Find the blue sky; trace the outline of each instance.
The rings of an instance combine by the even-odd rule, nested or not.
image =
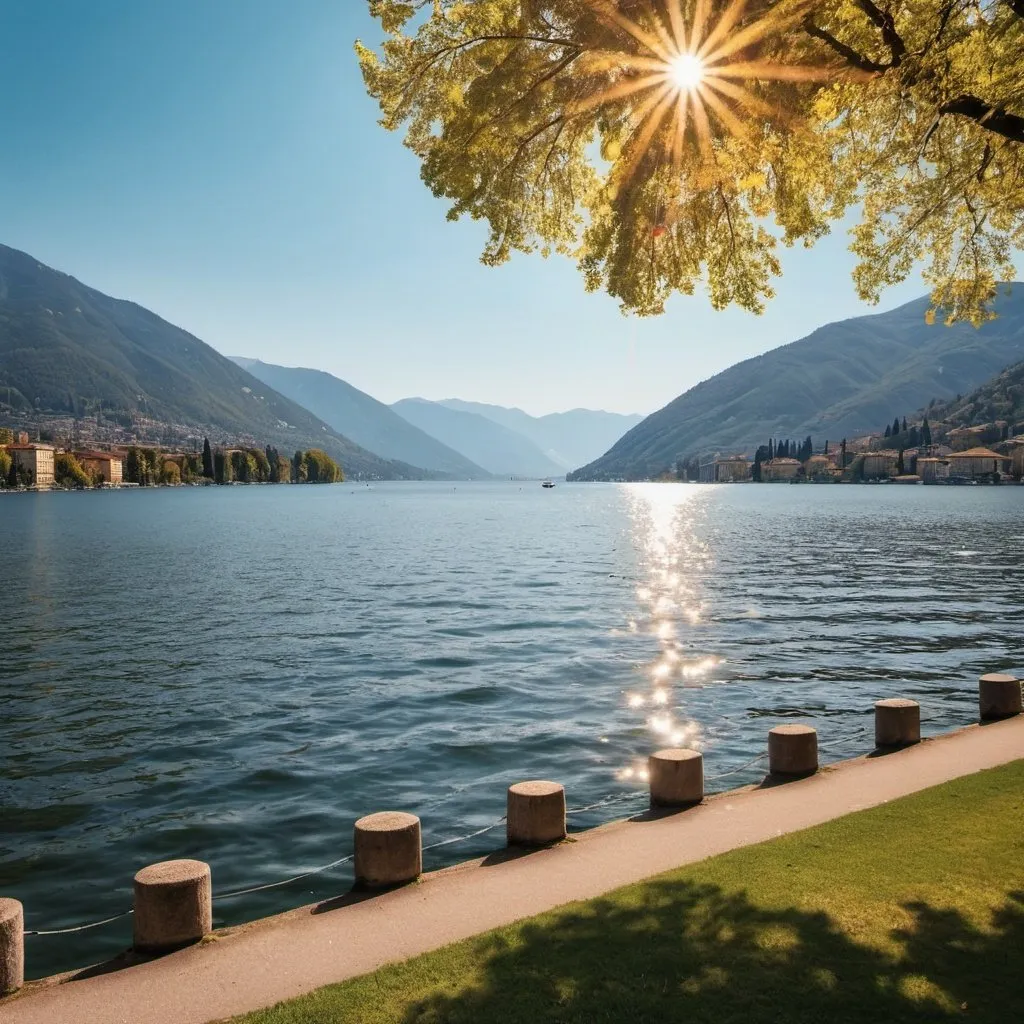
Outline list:
[[[842,231],[809,251],[787,250],[777,297],[764,316],[713,311],[703,295],[673,300],[666,315],[653,321],[622,317],[614,300],[586,293],[571,261],[521,256],[496,271],[479,265],[484,227],[445,221],[446,206],[421,185],[416,161],[395,136],[377,127],[377,107],[365,94],[351,47],[357,36],[374,45],[379,38],[363,0],[0,0],[0,239],[110,294],[132,299],[191,331],[223,353],[329,370],[388,403],[407,396],[454,397],[518,406],[537,414],[580,406],[646,414],[731,363],[803,336],[824,322],[875,311],[857,299],[849,276],[853,263]],[[886,294],[880,309],[890,308],[926,290],[917,279]]]

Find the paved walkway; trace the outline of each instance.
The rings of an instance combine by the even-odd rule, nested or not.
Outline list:
[[[204,1024],[271,1004],[555,907],[570,901],[589,898],[678,866],[805,828],[984,769],[1024,758],[1024,718],[966,729],[884,757],[868,757],[842,763],[810,778],[767,788],[752,787],[717,796],[696,808],[652,820],[620,822],[577,835],[577,841],[512,859],[473,862],[427,875],[423,883],[360,901],[340,899],[335,906],[306,907],[235,931],[215,941],[118,972],[31,989],[0,1005],[1,1024]]]

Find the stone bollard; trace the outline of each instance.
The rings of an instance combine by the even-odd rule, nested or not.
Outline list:
[[[920,724],[920,703],[908,699],[892,698],[875,702],[875,744],[879,748],[907,746],[920,742],[921,737]]]
[[[422,852],[421,823],[418,816],[403,812],[391,811],[371,814],[357,820],[354,827],[354,867],[357,886],[365,888],[381,888],[412,882],[422,874]]]
[[[212,896],[211,871],[208,864],[199,860],[182,859],[162,862],[145,867],[136,874],[134,880],[133,946],[137,951],[149,953],[168,952],[199,941],[212,931]]]
[[[659,751],[647,758],[651,806],[678,807],[700,803],[704,796],[703,757],[699,751],[672,748]]]
[[[818,770],[817,734],[815,728],[804,725],[793,724],[777,726],[770,730],[768,743],[769,763],[769,772],[774,775],[795,776],[811,775]]]
[[[979,703],[980,717],[983,721],[1010,717],[1022,713],[1022,700],[1021,681],[1009,674],[994,673],[982,676],[979,681]]]
[[[22,987],[24,980],[24,917],[22,904],[17,900],[9,898],[0,898],[0,996],[15,992]]]
[[[512,845],[540,846],[563,840],[566,835],[566,810],[564,786],[548,781],[526,781],[509,786],[507,797],[507,844]]]

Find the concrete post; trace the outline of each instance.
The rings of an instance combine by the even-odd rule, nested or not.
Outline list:
[[[920,742],[921,737],[920,724],[920,703],[907,699],[893,698],[875,702],[875,744],[879,748],[907,746]]]
[[[804,725],[793,724],[777,726],[770,730],[768,745],[770,773],[774,775],[799,776],[813,774],[818,768],[817,734],[815,728]]]
[[[419,817],[405,812],[380,812],[357,819],[354,828],[354,865],[357,886],[368,888],[382,888],[414,881],[422,872],[422,850],[421,823]]]
[[[513,845],[540,846],[563,840],[566,835],[566,811],[564,787],[558,783],[547,781],[526,781],[509,786],[507,797],[507,844]]]
[[[17,900],[9,898],[0,898],[0,996],[14,992],[22,987],[24,980],[24,917],[22,904]]]
[[[168,952],[198,941],[212,931],[212,894],[211,871],[207,863],[196,860],[183,859],[156,863],[140,870],[134,877],[133,947],[138,951],[150,953]]]
[[[704,795],[703,759],[701,753],[695,750],[670,748],[659,751],[647,758],[651,806],[679,807],[702,802]]]
[[[981,720],[992,720],[1014,716],[1022,712],[1022,693],[1020,680],[1011,675],[998,673],[983,675],[979,681],[979,706]]]

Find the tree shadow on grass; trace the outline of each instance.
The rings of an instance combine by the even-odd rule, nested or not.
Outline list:
[[[1024,1020],[1024,892],[1009,893],[986,930],[980,930],[957,912],[921,904],[905,904],[910,924],[889,935],[895,946],[888,952],[852,941],[827,914],[793,909],[767,909],[754,905],[746,896],[684,881],[653,881],[614,900],[603,900],[478,940],[482,966],[469,988],[436,994],[409,1007],[403,1024],[598,1024],[603,1021],[653,1024],[875,1024],[956,1020],[1002,1024]]]

